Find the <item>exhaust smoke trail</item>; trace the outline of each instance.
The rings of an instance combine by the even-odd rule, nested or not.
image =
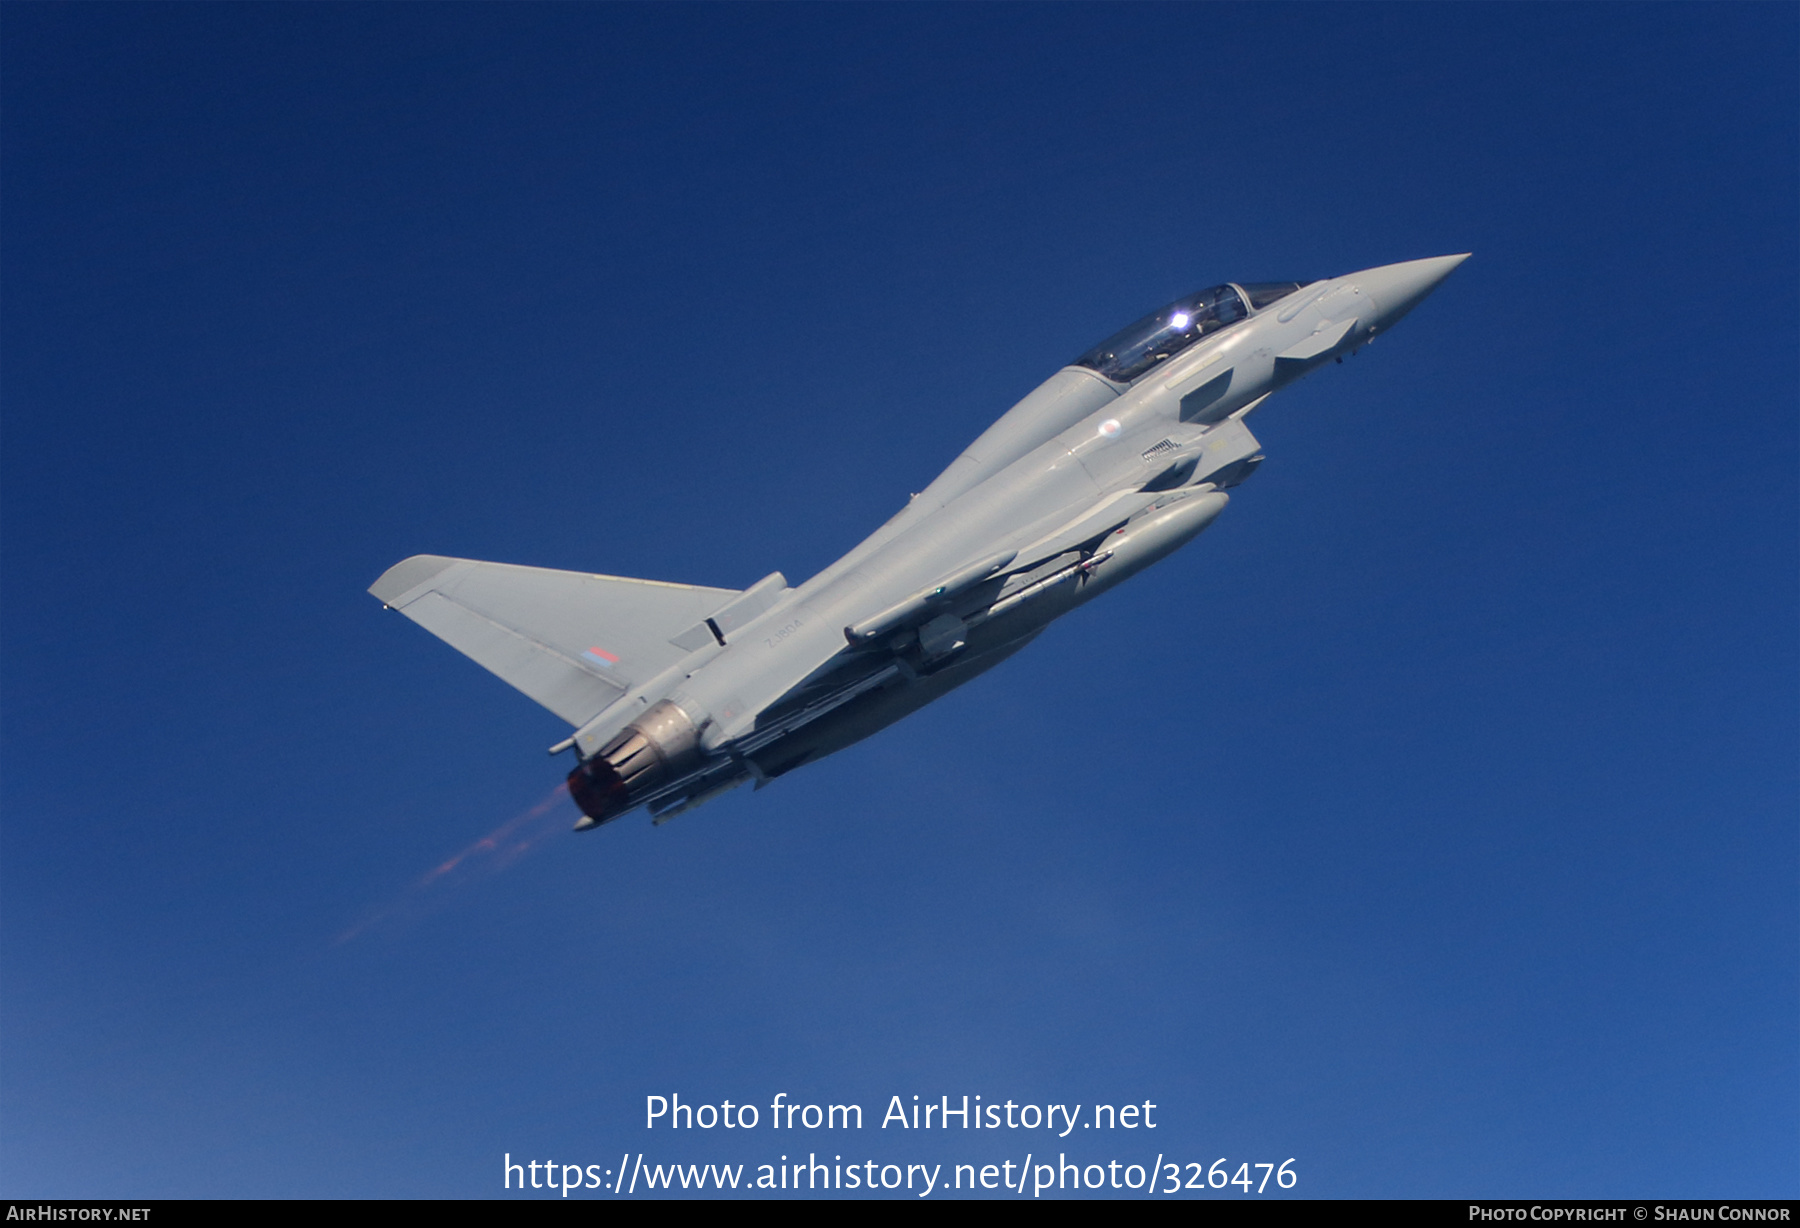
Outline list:
[[[553,834],[563,829],[549,817],[570,801],[566,787],[558,783],[540,802],[510,819],[422,875],[398,897],[337,936],[333,945],[342,945],[379,922],[402,912],[415,911],[426,893],[442,882],[466,883],[507,868]]]

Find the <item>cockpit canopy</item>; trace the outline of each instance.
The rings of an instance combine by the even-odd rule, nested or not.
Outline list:
[[[1076,359],[1073,365],[1089,367],[1114,382],[1127,383],[1206,336],[1223,329],[1300,288],[1298,281],[1215,286],[1177,301],[1129,326]]]

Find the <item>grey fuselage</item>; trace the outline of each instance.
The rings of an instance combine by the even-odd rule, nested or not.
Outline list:
[[[1192,338],[1178,333],[1193,312],[1178,303],[1134,326],[1174,337],[1163,357],[1153,336],[1140,356],[1108,353],[1059,370],[990,427],[928,487],[855,549],[798,587],[764,589],[755,614],[624,696],[577,731],[571,742],[581,759],[569,784],[591,827],[644,803],[664,818],[746,780],[765,781],[871,734],[998,663],[1063,614],[1166,555],[1207,527],[1262,456],[1244,420],[1269,394],[1390,328],[1466,257],[1452,256],[1390,265],[1300,286],[1259,307],[1244,294],[1236,317]]]

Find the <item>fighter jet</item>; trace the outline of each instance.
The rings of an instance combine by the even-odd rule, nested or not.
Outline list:
[[[742,591],[426,555],[398,562],[369,591],[569,723],[573,734],[549,750],[577,755],[566,782],[587,830],[645,806],[658,824],[748,781],[759,786],[867,737],[1011,657],[1058,618],[1175,551],[1211,524],[1265,457],[1247,422],[1275,391],[1385,333],[1467,258],[1462,254],[1391,264],[1327,280],[1220,284],[1165,305],[1077,357],[1006,412],[923,491],[851,552],[795,588],[777,571]]]

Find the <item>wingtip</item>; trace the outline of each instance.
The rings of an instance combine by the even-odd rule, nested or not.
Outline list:
[[[368,592],[390,608],[403,604],[406,596],[463,560],[433,555],[415,555],[401,561],[388,569],[369,587]]]

